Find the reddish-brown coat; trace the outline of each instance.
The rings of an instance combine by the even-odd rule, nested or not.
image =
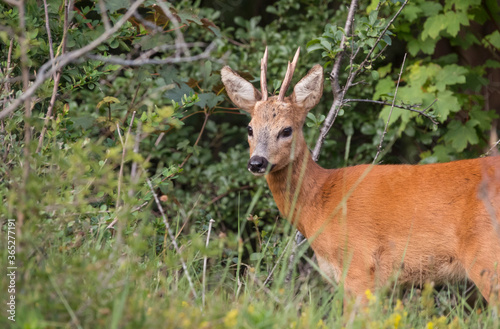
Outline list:
[[[477,285],[485,298],[489,299],[493,288],[498,296],[500,256],[500,157],[491,157],[437,164],[417,165],[362,165],[338,169],[323,169],[313,161],[302,133],[302,127],[307,112],[318,103],[322,92],[323,75],[321,67],[316,66],[295,86],[293,94],[281,101],[274,96],[260,102],[260,93],[251,85],[226,66],[222,71],[222,79],[233,102],[251,114],[253,133],[249,138],[250,154],[266,158],[273,166],[266,179],[280,212],[308,238],[317,257],[320,268],[337,281],[347,269],[344,283],[347,291],[363,298],[365,291],[384,284],[397,274],[399,283],[447,282],[468,277]],[[293,128],[293,138],[280,138],[280,132],[285,127]]]

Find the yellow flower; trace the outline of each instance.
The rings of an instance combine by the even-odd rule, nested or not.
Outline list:
[[[235,327],[237,323],[238,311],[237,309],[232,309],[234,310],[230,310],[226,315],[224,319],[224,323],[226,327],[231,328]]]
[[[323,321],[324,320],[320,319],[317,324],[316,327],[322,329],[326,329],[327,327]]]
[[[253,314],[255,311],[255,307],[253,305],[249,305],[247,309],[248,313]]]
[[[401,318],[401,315],[397,313],[393,315],[394,328],[397,329],[399,326]]]
[[[366,298],[367,296],[368,301],[373,302],[377,301],[376,300],[376,295],[375,297],[369,289],[368,288],[365,292]]]
[[[186,308],[190,306],[189,303],[185,302],[187,301],[182,301],[181,306],[182,304],[182,307]]]

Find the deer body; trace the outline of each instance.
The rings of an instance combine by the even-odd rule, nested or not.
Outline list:
[[[322,94],[323,74],[322,67],[317,65],[296,85],[291,97],[283,97],[289,82],[286,77],[280,95],[269,98],[261,75],[262,94],[228,67],[222,69],[222,78],[230,97],[236,105],[250,112],[252,116],[249,128],[250,159],[248,169],[256,175],[266,174],[267,181],[280,212],[309,240],[323,272],[339,282],[345,273],[344,285],[347,291],[363,298],[365,291],[383,285],[396,275],[399,283],[412,283],[421,284],[426,281],[446,282],[468,278],[476,284],[487,300],[493,292],[498,296],[500,265],[500,157],[494,157],[424,165],[362,165],[339,169],[323,169],[313,161],[301,131],[307,111],[317,104]],[[264,72],[268,50],[262,64]],[[288,66],[294,68],[297,59],[297,54],[293,63]]]

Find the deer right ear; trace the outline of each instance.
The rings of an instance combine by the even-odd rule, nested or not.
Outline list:
[[[262,97],[260,92],[249,82],[240,76],[235,72],[228,66],[222,67],[221,73],[222,81],[224,85],[229,97],[236,106],[250,113],[252,112],[255,105],[257,101],[260,101]]]

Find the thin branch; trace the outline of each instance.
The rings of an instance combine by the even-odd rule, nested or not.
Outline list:
[[[500,143],[500,138],[484,155],[482,156],[489,156],[493,151]]]
[[[334,101],[326,118],[312,154],[312,158],[316,163],[318,161],[321,148],[328,132],[336,117],[342,103],[343,95],[339,82],[339,74],[341,65],[345,52],[346,43],[345,41],[347,37],[351,32],[355,10],[357,6],[357,0],[352,0],[350,6],[344,30],[344,34],[341,43],[339,52],[330,75],[331,77],[331,83]]]
[[[54,85],[52,94],[46,116],[44,120],[44,124],[40,135],[38,145],[36,151],[37,154],[41,151],[43,144],[44,136],[47,130],[47,126],[50,120],[53,116],[53,109],[55,105],[59,83],[62,74],[61,70],[58,70],[57,73],[54,73]],[[66,53],[65,52],[67,39],[67,32],[69,28],[68,15],[68,9],[69,11],[68,2],[70,0],[65,0],[64,28],[63,37],[61,44],[62,54]],[[47,22],[47,27],[49,35],[51,54],[52,64],[54,61],[52,49],[52,42],[50,38],[50,30]],[[48,20],[48,13],[46,7],[46,16]],[[46,3],[46,0],[43,1]]]
[[[399,105],[390,103],[385,101],[381,101],[366,99],[345,99],[344,98],[343,103],[344,104],[352,102],[360,102],[373,103],[383,105],[391,106],[402,109],[418,113],[423,116],[427,117],[431,122],[436,125],[440,124],[434,119],[434,117],[426,113],[425,113],[437,100],[438,99],[434,100],[432,104],[424,110],[420,110],[416,109],[416,105],[404,105],[406,104]]]
[[[193,148],[198,145],[199,142],[206,126],[206,124],[210,115],[209,116],[208,112],[205,112],[205,117],[204,122],[202,126],[199,134],[197,138],[197,139],[193,145]],[[189,153],[179,167],[180,168],[182,168],[193,154],[194,153]],[[167,177],[164,179],[165,180]],[[169,175],[168,177],[170,177]]]
[[[45,81],[49,77],[55,72],[70,63],[79,60],[83,56],[94,49],[105,41],[120,29],[122,25],[126,23],[133,14],[145,0],[138,0],[132,4],[129,9],[111,29],[106,31],[93,41],[87,45],[81,48],[65,54],[55,59],[56,63],[54,66],[52,61],[48,61],[40,68],[36,79],[28,89],[20,96],[13,101],[7,108],[0,112],[0,119],[5,117],[19,107],[20,104],[30,98],[35,92]]]
[[[370,58],[370,57],[374,51],[381,39],[382,39],[389,28],[400,14],[408,2],[410,0],[405,0],[405,2],[401,5],[400,9],[396,13],[389,22],[384,29],[377,39],[375,43],[363,61],[360,65],[357,71],[358,73],[362,68],[363,70],[366,63]]]
[[[53,45],[50,27],[49,24],[49,18],[47,1],[45,0],[43,0],[44,5],[45,19],[47,35],[48,36],[49,48],[50,59],[51,59],[53,63],[53,59],[54,61]],[[54,75],[54,81],[56,78],[55,73]]]
[[[375,164],[378,157],[382,149],[382,144],[388,129],[389,124],[392,113],[395,106],[395,103],[399,86],[401,78],[403,72],[406,59],[407,53],[405,53],[400,71],[392,103],[391,109],[389,113],[385,127],[381,137],[377,152],[372,163]]]
[[[174,235],[170,227],[169,223],[156,193],[149,178],[147,178],[147,183],[155,200],[155,201],[162,216],[164,224],[166,228],[173,245],[175,249],[178,254],[180,260],[191,290],[194,297],[197,298],[197,294],[194,288],[193,283],[186,264],[182,256],[181,251],[178,245]]]
[[[170,57],[162,59],[146,59],[138,58],[140,59],[129,60],[114,56],[105,56],[89,54],[85,54],[85,58],[86,57],[93,60],[97,60],[109,63],[127,66],[139,66],[151,64],[158,65],[176,63],[197,61],[197,60],[210,58],[210,53],[216,48],[216,44],[217,43],[213,42],[208,45],[204,51],[200,54],[192,56],[180,57]]]
[[[172,23],[174,26],[174,30],[176,34],[176,46],[178,46],[175,57],[180,57],[180,50],[182,49],[186,57],[191,57],[190,53],[188,48],[184,46],[185,44],[184,37],[179,28],[179,24],[176,17],[173,15],[167,5],[165,5],[163,1],[159,0],[157,3],[158,5],[169,19]]]
[[[380,35],[371,49],[356,71],[350,73],[344,88],[339,93],[340,87],[337,90],[338,82],[338,73],[336,74],[332,70],[331,78],[332,76],[332,88],[334,96],[334,100],[327,116],[322,127],[313,152],[313,160],[317,162],[324,141],[338,114],[343,103],[343,99],[349,89],[352,85],[354,80],[360,71],[362,70],[380,41],[387,31],[388,29],[399,15],[408,2],[408,0],[406,0],[401,6],[397,13],[394,15]],[[345,33],[347,36],[348,32],[346,29]],[[350,4],[352,5],[355,0]]]
[[[104,1],[103,0],[99,0],[98,2],[99,4],[99,8],[101,15],[101,17],[105,27],[105,30],[107,30],[111,29],[111,25],[109,19],[107,15],[107,9]]]
[[[337,55],[333,68],[330,75],[332,78],[331,83],[334,96],[339,95],[341,90],[339,83],[339,75],[340,69],[345,52],[347,36],[350,34],[352,26],[354,19],[354,15],[357,5],[357,0],[352,0],[350,6],[344,29],[344,33],[341,42],[340,47],[340,51]]]

